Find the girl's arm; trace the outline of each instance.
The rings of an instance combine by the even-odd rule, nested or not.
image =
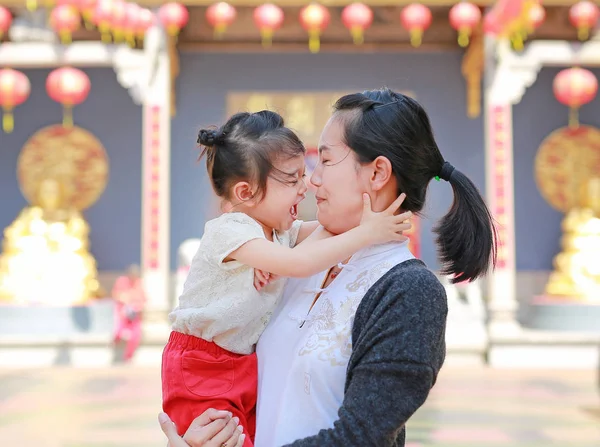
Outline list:
[[[309,221],[307,222],[302,222],[296,241],[296,246],[302,242],[314,233],[320,225],[318,221]]]
[[[320,272],[348,258],[361,249],[371,245],[393,241],[404,241],[408,238],[401,233],[410,228],[410,224],[403,222],[411,217],[409,212],[399,215],[394,214],[399,208],[405,196],[401,195],[385,212],[377,213],[372,213],[369,196],[365,194],[362,222],[359,226],[340,235],[324,239],[310,238],[303,243],[292,248],[282,246],[264,239],[254,239],[247,242],[228,256],[225,261],[235,260],[254,268],[277,275],[289,277],[307,277]]]

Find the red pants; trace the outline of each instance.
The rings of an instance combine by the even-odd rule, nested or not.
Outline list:
[[[252,447],[255,432],[257,389],[257,354],[243,355],[232,353],[212,343],[196,337],[176,332],[172,332],[163,353],[162,369],[163,410],[174,421],[180,435],[184,434],[193,420],[209,408],[229,411],[238,417],[246,435],[244,447]]]

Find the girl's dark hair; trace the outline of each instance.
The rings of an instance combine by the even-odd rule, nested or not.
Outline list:
[[[334,106],[335,112],[345,112],[339,116],[344,122],[345,130],[344,135],[345,143],[355,152],[360,163],[370,163],[380,155],[389,159],[398,185],[398,194],[404,192],[407,196],[401,208],[417,214],[423,209],[429,182],[434,178],[442,178],[451,184],[454,194],[454,201],[449,211],[434,228],[442,274],[451,275],[453,283],[478,278],[495,266],[497,246],[496,231],[492,217],[479,191],[470,179],[444,160],[436,143],[428,116],[420,104],[411,98],[385,88],[345,96],[339,99]]]
[[[289,174],[277,169],[273,163],[277,160],[286,160],[305,154],[305,149],[303,144],[295,133],[285,126],[283,118],[275,112],[265,110],[255,113],[239,113],[234,115],[219,129],[203,129],[199,131],[197,143],[203,147],[200,157],[207,156],[207,169],[213,188],[219,197],[230,199],[231,186],[240,181],[246,181],[256,186],[255,197],[260,199],[265,195],[268,176],[284,183],[293,181]]]

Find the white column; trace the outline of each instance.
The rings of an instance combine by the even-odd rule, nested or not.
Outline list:
[[[516,263],[515,240],[513,137],[512,104],[518,102],[526,88],[523,82],[515,80],[510,70],[506,70],[502,65],[503,53],[506,49],[504,41],[497,45],[489,36],[486,40],[486,70],[485,74],[486,86],[484,95],[486,175],[486,200],[497,223],[498,237],[498,256],[496,269],[488,278],[488,298],[490,319],[488,329],[492,339],[496,336],[504,336],[519,330],[515,316],[518,306],[516,292]]]
[[[514,209],[514,192],[512,118],[512,105],[504,103],[495,103],[487,99],[485,106],[486,145],[486,196],[488,204],[497,223],[498,237],[498,258],[495,272],[488,277],[488,294],[490,314],[490,333],[499,330],[503,332],[516,326],[515,313],[517,308],[516,289],[515,220]]]
[[[142,198],[142,224],[141,255],[143,280],[148,298],[148,311],[167,311],[169,306],[170,264],[170,113],[170,97],[171,93],[170,76],[170,67],[165,34],[160,28],[156,27],[148,32],[145,43],[147,58],[147,64],[144,72],[147,82],[143,97]]]

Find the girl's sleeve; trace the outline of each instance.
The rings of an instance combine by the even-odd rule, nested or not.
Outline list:
[[[233,252],[249,241],[260,238],[265,238],[264,232],[260,224],[244,213],[227,213],[211,221],[206,224],[205,231],[201,241],[201,251],[208,261],[224,269],[232,269],[237,268],[242,264],[237,261],[224,262],[225,259]]]

